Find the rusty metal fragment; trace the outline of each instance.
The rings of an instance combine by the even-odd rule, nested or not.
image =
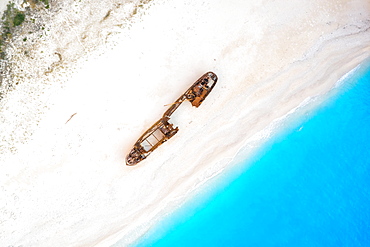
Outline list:
[[[173,136],[178,132],[178,127],[174,127],[169,121],[171,116],[184,101],[188,101],[193,105],[191,106],[199,107],[204,100],[208,95],[214,87],[218,79],[215,73],[211,72],[207,72],[202,76],[183,94],[174,102],[158,121],[154,124],[139,138],[130,152],[126,157],[126,165],[131,166],[135,165],[146,158],[150,153]]]

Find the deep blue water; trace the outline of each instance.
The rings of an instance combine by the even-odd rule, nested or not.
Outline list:
[[[156,231],[143,238],[137,246],[302,246],[370,246],[370,65],[364,65],[341,86],[339,91],[311,114],[302,116],[264,146],[256,156],[245,165],[246,169],[237,178],[226,185],[220,186],[206,202],[196,206],[188,205],[188,209],[182,209],[165,224],[157,227]]]

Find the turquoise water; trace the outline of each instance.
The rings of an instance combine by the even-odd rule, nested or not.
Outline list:
[[[172,221],[157,228],[156,232],[149,234],[136,246],[345,246],[370,246],[370,65],[364,65],[345,81],[336,95],[327,101],[311,115],[302,117],[267,144],[253,159],[242,174],[226,186],[221,186],[206,203],[191,209],[191,206],[174,216]]]

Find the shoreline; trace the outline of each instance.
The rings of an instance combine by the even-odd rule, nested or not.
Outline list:
[[[2,133],[9,133],[0,158],[4,172],[0,180],[5,189],[0,192],[8,199],[8,205],[1,205],[10,215],[4,220],[0,243],[16,245],[33,245],[43,239],[44,246],[77,246],[81,245],[110,246],[120,239],[124,245],[132,244],[160,219],[180,206],[216,177],[234,168],[270,135],[269,125],[290,112],[308,98],[321,97],[331,90],[340,78],[370,56],[370,13],[362,12],[370,4],[359,0],[337,6],[337,2],[323,3],[319,1],[299,3],[286,2],[265,4],[209,2],[188,4],[156,1],[139,20],[112,38],[114,46],[107,48],[101,56],[88,57],[74,73],[66,73],[62,79],[56,74],[40,82],[46,85],[39,90],[38,86],[22,84],[2,103],[1,118],[7,120],[0,125]],[[136,167],[125,167],[124,158],[136,139],[164,112],[162,106],[171,102],[198,77],[209,69],[219,76],[219,82],[198,110],[184,103],[178,118],[180,132]],[[26,103],[40,114],[40,121],[31,115],[25,119],[33,126],[28,130],[18,115]],[[11,143],[23,134],[33,132],[22,141]],[[15,146],[16,151],[11,152],[6,148]],[[286,12],[279,13],[280,3]],[[12,129],[6,124],[13,124],[17,129]],[[18,230],[16,234],[10,234],[13,228]],[[133,102],[138,102],[134,108],[124,106],[132,106]],[[288,15],[296,10],[296,15]],[[235,157],[238,153],[244,157]]]
[[[326,221],[321,221],[307,239],[314,245],[317,241],[317,236],[325,236],[334,230],[324,222],[331,221],[342,223],[344,217],[347,222],[334,227],[336,233],[346,232],[347,226],[360,227],[364,221],[361,212],[354,208],[361,208],[368,199],[360,193],[355,205],[345,199],[352,199],[346,192],[356,190],[355,188],[366,188],[370,185],[363,173],[353,172],[357,170],[362,171],[365,167],[353,166],[354,162],[360,164],[366,164],[367,144],[367,125],[362,123],[369,122],[366,113],[369,109],[366,104],[366,95],[370,72],[370,63],[363,63],[362,69],[348,78],[341,88],[332,90],[329,97],[314,110],[304,109],[296,116],[290,116],[280,128],[282,130],[276,133],[248,160],[244,161],[239,174],[234,174],[230,177],[224,174],[218,178],[214,189],[206,188],[203,194],[199,194],[189,201],[172,215],[168,216],[152,229],[152,233],[142,237],[140,241],[132,246],[172,246],[179,241],[185,246],[204,244],[210,246],[222,243],[233,243],[246,246],[261,243],[274,244],[283,239],[282,244],[290,243],[294,246],[308,227],[323,215],[318,213],[316,217],[311,216],[316,212],[330,212],[326,205],[331,204],[334,211],[341,203],[348,205],[349,211],[343,211],[335,216],[328,216]],[[355,239],[361,239],[362,234],[356,231],[346,240],[350,243]],[[278,230],[283,237],[273,229],[266,229],[266,225],[279,225]],[[346,183],[341,178],[348,175],[355,183]],[[350,143],[356,143],[351,151],[346,141],[342,141],[345,136]],[[331,192],[324,186],[335,184],[335,180],[341,188],[330,186]],[[273,239],[263,240],[264,236],[272,234]],[[330,241],[324,237],[321,242],[332,243],[333,237]],[[248,232],[241,235],[236,233],[250,228]],[[335,151],[345,147],[340,156]],[[288,237],[284,234],[290,231],[296,233]],[[352,216],[351,210],[358,213],[357,218]],[[335,239],[342,244],[339,233]],[[303,224],[293,224],[297,218]],[[327,199],[328,194],[335,195],[334,198]],[[342,195],[340,200],[336,200],[338,193]],[[323,188],[321,192],[315,191],[318,187]],[[300,234],[294,230],[300,227]],[[337,175],[338,168],[343,173]],[[281,222],[282,217],[289,220]],[[366,239],[362,239],[362,243],[367,243]],[[309,216],[302,216],[307,211]],[[312,131],[314,125],[317,131]],[[312,187],[316,193],[312,194]],[[322,167],[323,162],[328,164]],[[296,202],[301,205],[298,208]],[[322,210],[318,210],[321,204]],[[306,206],[307,210],[301,210]]]
[[[215,174],[213,174],[205,179],[202,184],[198,184],[198,186],[191,191],[187,191],[188,196],[184,196],[184,200],[178,204],[169,206],[170,210],[163,210],[164,212],[157,214],[161,215],[154,222],[165,221],[158,224],[160,229],[156,229],[157,225],[153,222],[153,226],[144,233],[133,242],[129,241],[131,246],[135,246],[139,243],[146,243],[145,240],[152,239],[156,230],[163,231],[163,226],[172,225],[172,221],[170,216],[174,216],[175,219],[179,218],[178,209],[183,210],[182,213],[187,212],[188,209],[182,207],[191,205],[189,203],[194,202],[197,204],[189,207],[191,212],[205,201],[214,196],[217,190],[236,179],[241,173],[246,171],[249,167],[244,164],[253,164],[249,161],[256,156],[266,144],[278,136],[297,121],[302,121],[300,120],[305,114],[312,115],[322,105],[336,97],[335,91],[342,86],[344,86],[342,81],[357,71],[360,67],[367,63],[361,63],[341,77],[338,83],[342,83],[338,87],[337,83],[325,93],[321,95],[317,95],[312,98],[302,101],[302,103],[283,116],[273,121],[265,128],[246,140],[246,141],[229,161],[228,166],[224,167]],[[126,246],[127,242],[121,238],[119,233],[117,233],[118,236],[104,241],[96,246],[113,246],[117,247],[122,246]],[[139,239],[145,237],[144,242]],[[201,202],[195,202],[199,199]]]

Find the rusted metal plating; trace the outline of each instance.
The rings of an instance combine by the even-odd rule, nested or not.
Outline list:
[[[211,72],[207,72],[202,76],[182,95],[175,101],[163,115],[161,119],[154,124],[139,138],[130,152],[126,157],[126,165],[131,166],[135,165],[146,158],[150,153],[173,136],[178,132],[178,127],[173,128],[173,124],[169,123],[170,116],[174,113],[181,104],[183,102],[187,100],[191,102],[192,106],[199,107],[204,100],[208,95],[214,87],[218,79],[215,73]]]

